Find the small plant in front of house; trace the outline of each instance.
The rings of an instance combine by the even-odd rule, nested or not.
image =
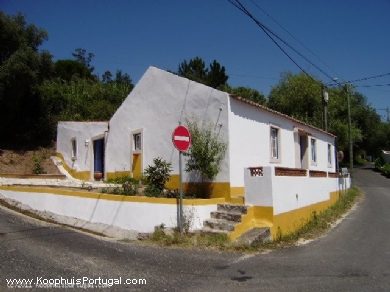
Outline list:
[[[124,176],[118,177],[117,174],[115,178],[111,178],[106,180],[105,183],[112,184],[120,184],[122,185],[126,183],[129,183],[133,185],[138,185],[139,181],[139,180],[136,179],[129,176]]]
[[[146,168],[144,173],[146,177],[148,184],[145,190],[145,194],[148,196],[157,196],[157,193],[162,193],[164,189],[165,183],[170,180],[170,174],[172,170],[172,164],[166,161],[159,157],[152,160],[155,165],[150,165]]]
[[[210,197],[210,193],[211,191],[209,187],[210,183],[214,180],[220,171],[222,161],[223,161],[227,148],[227,143],[223,140],[218,131],[216,131],[215,125],[209,121],[201,124],[199,120],[195,115],[190,119],[186,119],[187,126],[191,135],[191,146],[188,151],[182,154],[188,158],[184,169],[188,172],[194,172],[200,175],[201,182],[200,187],[195,189],[196,197],[206,198]],[[199,184],[195,184],[196,188]]]
[[[180,193],[178,189],[174,189],[176,190],[164,190],[163,192],[163,196],[167,198],[172,198],[179,199],[180,197]],[[183,199],[194,199],[195,197],[195,195],[190,193],[184,193],[183,191],[183,196],[182,194]]]
[[[132,185],[130,184],[126,187],[122,186],[122,188],[120,187],[116,187],[112,189],[106,188],[102,188],[100,192],[102,193],[109,194],[119,195],[128,196],[134,196],[138,194],[138,189]]]
[[[183,230],[185,234],[189,234],[189,233],[193,226],[195,218],[195,209],[192,205],[192,207],[183,207],[183,219],[182,224]]]
[[[138,191],[137,186],[129,183],[124,183],[122,186],[123,190],[122,191],[122,195],[129,196],[134,196],[138,194]]]
[[[158,188],[151,184],[147,186],[144,191],[145,196],[150,197],[163,197],[163,192]]]
[[[33,171],[34,174],[43,174],[44,172],[44,170],[42,164],[42,157],[38,157],[35,153],[33,153],[32,158],[34,162],[34,166]]]

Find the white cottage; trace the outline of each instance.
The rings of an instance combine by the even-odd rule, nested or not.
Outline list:
[[[228,148],[219,174],[211,185],[211,197],[228,202],[248,205],[247,212],[229,235],[232,239],[239,237],[245,231],[255,227],[269,227],[273,237],[296,229],[315,212],[320,212],[338,200],[341,192],[349,187],[349,180],[341,177],[336,173],[335,136],[315,127],[240,97],[223,92],[151,66],[113,116],[109,122],[80,123],[76,122],[62,122],[58,123],[57,151],[66,169],[75,177],[85,180],[106,179],[118,176],[130,175],[134,177],[140,177],[147,166],[153,164],[153,158],[160,157],[173,164],[172,180],[165,186],[176,190],[179,186],[179,155],[172,142],[172,132],[180,124],[185,125],[186,118],[197,117],[200,121],[211,122],[221,138],[227,142]],[[194,182],[192,173],[183,173],[184,189]],[[157,220],[146,219],[142,217],[137,219],[150,223],[149,228],[162,223]],[[125,222],[138,221],[134,218]]]
[[[173,164],[172,180],[166,185],[171,188],[178,188],[179,179],[178,152],[172,144],[172,132],[180,123],[185,125],[185,118],[195,115],[202,121],[211,121],[220,135],[228,144],[228,149],[220,171],[213,185],[212,197],[223,197],[227,199],[244,196],[244,169],[255,166],[283,167],[297,170],[301,169],[315,171],[320,175],[335,172],[335,136],[331,134],[285,115],[237,96],[220,91],[154,67],[150,67],[114,115],[109,122],[80,123],[76,122],[62,122],[58,123],[57,151],[69,171],[75,177],[87,180],[100,179],[100,172],[103,179],[124,175],[141,176],[144,169],[153,163],[153,158],[160,157]],[[191,174],[184,173],[183,182],[191,184]]]

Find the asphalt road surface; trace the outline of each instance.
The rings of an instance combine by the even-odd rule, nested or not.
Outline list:
[[[305,245],[274,251],[267,254],[248,255],[141,246],[136,244],[115,242],[35,220],[12,212],[4,208],[0,209],[0,291],[8,291],[7,281],[21,279],[32,282],[19,282],[19,286],[30,286],[32,291],[202,291],[373,291],[390,291],[390,180],[369,169],[363,168],[355,170],[355,183],[365,194],[364,200],[338,225],[324,237]],[[63,289],[49,288],[50,284],[62,280]],[[112,284],[110,288],[103,288],[104,284]],[[65,289],[66,283],[75,285]],[[76,286],[78,280],[82,285]]]

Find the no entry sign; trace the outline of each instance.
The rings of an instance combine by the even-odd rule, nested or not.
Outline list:
[[[191,143],[191,136],[188,129],[186,127],[182,126],[178,126],[173,132],[172,136],[172,140],[175,147],[180,151],[187,151]]]

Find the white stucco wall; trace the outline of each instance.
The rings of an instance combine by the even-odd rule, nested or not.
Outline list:
[[[64,158],[66,164],[73,169],[77,171],[88,171],[93,170],[93,140],[104,137],[105,132],[108,128],[108,122],[59,122],[57,128],[57,152],[61,153]],[[72,139],[76,139],[77,143],[77,158],[73,163],[72,158]],[[86,141],[88,141],[88,145],[86,145]]]
[[[274,215],[276,215],[305,207],[321,202],[330,200],[330,192],[342,191],[350,188],[350,178],[309,177],[287,176],[275,176],[275,170],[273,166],[263,167],[263,176],[251,177],[249,169],[245,169],[245,201],[247,205],[262,206],[268,206],[273,207]]]
[[[244,186],[244,177],[242,172],[244,168],[255,166],[267,166],[271,165],[294,168],[296,167],[296,150],[294,137],[298,134],[294,133],[294,128],[297,127],[312,133],[317,140],[317,154],[318,160],[316,166],[309,164],[309,169],[313,169],[325,171],[334,171],[334,163],[332,167],[328,167],[327,147],[328,143],[334,145],[334,138],[326,134],[288,119],[234,99],[235,98],[229,98],[229,125],[230,165],[230,178],[231,186]],[[270,129],[271,125],[280,128],[280,163],[271,162],[270,151]],[[332,145],[332,161],[334,162],[334,149]]]
[[[330,200],[330,193],[338,190],[338,178],[324,178],[302,177],[273,176],[272,181],[273,193],[274,215],[275,215],[309,206],[321,202]]]
[[[179,154],[172,142],[172,131],[179,125],[179,121],[185,126],[185,118],[190,117],[194,114],[202,121],[211,121],[222,138],[227,141],[229,140],[227,128],[228,124],[227,97],[225,93],[156,68],[150,67],[124,102],[114,115],[110,121],[110,129],[107,137],[106,160],[106,171],[111,172],[131,169],[132,160],[131,147],[132,132],[141,128],[143,137],[142,154],[143,169],[152,164],[154,158],[161,157],[173,165],[173,174],[179,174]],[[229,182],[229,177],[228,150],[220,172],[216,179],[217,182]],[[189,174],[183,173],[183,182],[190,180]],[[185,163],[185,157],[183,157],[183,170]]]
[[[44,193],[23,192],[19,191],[0,190],[0,194],[6,197],[28,205],[33,209],[40,211],[49,211],[59,215],[82,219],[94,223],[101,223],[139,232],[153,232],[155,226],[163,224],[167,227],[176,227],[178,207],[176,204],[166,204],[121,201],[105,200],[104,195],[99,199]],[[189,214],[193,215],[191,230],[201,229],[203,225],[203,221],[210,218],[210,212],[217,211],[217,204],[199,205],[192,205],[186,202],[183,208],[184,215]]]
[[[249,168],[244,169],[245,191],[245,204],[250,205],[256,206],[260,206],[273,207],[274,203],[273,202],[273,197],[272,178],[272,173],[275,169],[271,167],[263,167],[263,176],[251,176]]]

